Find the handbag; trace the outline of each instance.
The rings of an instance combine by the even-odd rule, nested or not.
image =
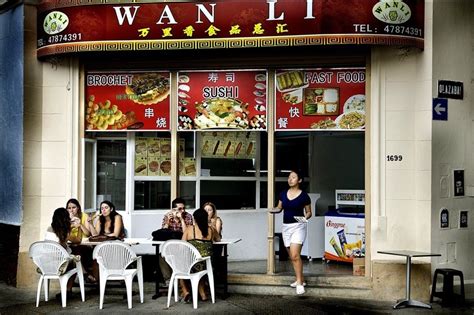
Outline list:
[[[156,241],[166,241],[172,239],[181,239],[183,234],[182,232],[169,229],[165,228],[161,228],[163,229],[159,229],[152,232],[153,240]]]
[[[89,239],[90,242],[100,242],[113,240],[117,240],[120,239],[114,236],[101,235],[97,235],[95,236],[90,236]]]

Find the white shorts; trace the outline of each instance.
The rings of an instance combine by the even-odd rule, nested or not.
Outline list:
[[[285,224],[285,222],[282,226],[282,234],[283,240],[285,247],[290,247],[290,244],[294,243],[295,244],[303,244],[306,238],[307,224],[308,223],[293,223]]]

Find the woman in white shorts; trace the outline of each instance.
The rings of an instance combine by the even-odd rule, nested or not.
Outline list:
[[[307,223],[299,222],[294,217],[303,217],[308,220],[312,215],[311,206],[311,200],[307,193],[300,189],[300,185],[303,180],[299,172],[294,170],[289,173],[288,180],[289,189],[281,192],[279,196],[279,202],[275,209],[270,210],[271,213],[280,213],[283,209],[283,220],[282,233],[284,244],[289,254],[296,276],[296,281],[289,286],[296,288],[296,293],[301,294],[305,293],[304,287],[306,284],[304,281],[302,260],[300,255],[302,247],[306,237]]]

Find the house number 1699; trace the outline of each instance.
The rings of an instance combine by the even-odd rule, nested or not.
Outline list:
[[[403,160],[403,156],[401,155],[387,155],[387,161],[401,161]]]

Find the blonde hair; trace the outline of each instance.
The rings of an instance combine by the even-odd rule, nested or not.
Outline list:
[[[205,209],[206,206],[210,206],[213,210],[213,214],[211,218],[216,218],[217,216],[216,206],[211,202],[207,202],[203,204],[202,208]]]

